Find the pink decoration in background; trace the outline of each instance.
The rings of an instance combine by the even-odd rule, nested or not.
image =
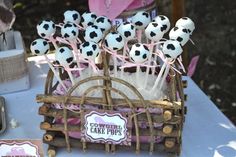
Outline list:
[[[198,56],[200,55],[196,56],[192,58],[188,67],[188,71],[187,75],[190,77],[192,77],[196,69],[197,64],[200,56]]]
[[[110,20],[112,20],[116,18],[118,16],[125,10],[130,10],[142,7],[151,3],[154,0],[89,0],[89,6],[90,12],[92,12],[97,13],[95,14],[99,16],[103,15],[107,16]]]

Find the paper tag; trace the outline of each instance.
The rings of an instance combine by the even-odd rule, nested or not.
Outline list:
[[[14,157],[18,156],[25,157],[43,157],[42,141],[40,140],[0,140],[0,156],[3,157]]]
[[[131,145],[131,127],[130,123],[131,119],[130,116],[119,113],[116,113],[112,111],[99,112],[97,111],[89,111],[91,112],[86,112],[84,115],[82,134],[82,140],[89,142],[100,143],[116,144],[125,145]]]

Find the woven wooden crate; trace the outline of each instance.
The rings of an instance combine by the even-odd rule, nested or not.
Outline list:
[[[165,100],[145,100],[135,87],[123,80],[109,76],[108,61],[108,56],[103,55],[103,64],[104,76],[93,76],[80,81],[70,89],[65,96],[56,96],[52,94],[58,84],[53,84],[53,74],[51,70],[48,73],[45,88],[45,93],[42,95],[37,95],[36,101],[43,104],[39,109],[39,114],[44,116],[44,121],[40,123],[40,128],[46,131],[43,137],[43,142],[49,145],[48,151],[48,155],[55,156],[57,147],[65,147],[69,152],[72,147],[78,148],[84,151],[87,149],[105,149],[106,152],[112,152],[121,150],[134,150],[138,152],[141,150],[147,150],[151,153],[155,151],[162,151],[180,154],[181,148],[181,137],[186,109],[184,105],[183,83],[180,74],[171,75],[172,71],[170,73],[170,82],[168,86],[169,91]],[[131,131],[135,139],[130,146],[114,145],[106,143],[103,144],[99,143],[95,143],[85,142],[80,139],[71,138],[68,134],[69,131],[81,131],[82,124],[78,125],[71,125],[67,123],[67,119],[73,117],[82,118],[86,109],[82,108],[88,104],[96,106],[100,106],[100,111],[114,110],[115,107],[118,106],[126,108],[130,108],[132,115],[132,124],[133,126]],[[95,86],[88,89],[84,89],[84,95],[81,97],[71,96],[72,92],[83,84],[93,80],[103,80],[103,85],[99,86]],[[133,93],[140,99],[134,100],[130,100],[122,91],[112,88],[112,83],[115,82],[122,84],[133,91]],[[80,112],[75,112],[65,109],[57,109],[53,108],[53,104],[62,102],[65,106],[68,104],[80,104],[81,106]],[[94,90],[103,90],[103,97],[87,97],[87,94]],[[162,109],[162,113],[158,115],[149,112],[148,108],[157,108]],[[120,99],[111,98],[111,92],[119,93],[124,98]],[[150,141],[147,143],[142,143],[139,138],[142,136],[149,136]],[[55,118],[63,118],[65,123],[63,124],[55,124]],[[136,108],[144,108],[146,111],[140,114],[136,112]],[[155,137],[163,138],[161,143],[155,143]],[[154,127],[154,123],[162,123],[162,127],[156,128]],[[139,127],[142,122],[146,122],[147,128]],[[61,78],[65,79],[65,73],[62,69]]]

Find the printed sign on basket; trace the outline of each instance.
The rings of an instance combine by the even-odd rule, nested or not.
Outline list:
[[[14,157],[18,156],[31,157],[43,157],[42,141],[40,140],[0,140],[0,156],[3,157]]]
[[[120,114],[122,113],[115,113],[110,111],[106,111],[101,113],[96,111],[89,111],[91,112],[86,112],[84,116],[84,125],[82,131],[82,140],[90,142],[99,143],[119,144],[122,145],[131,145],[131,125],[127,125],[130,124],[130,117],[125,117],[127,116]]]

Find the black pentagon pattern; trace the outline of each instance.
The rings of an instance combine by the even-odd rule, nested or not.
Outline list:
[[[78,19],[78,14],[76,13],[72,15],[73,19],[74,20]]]
[[[134,25],[138,26],[142,26],[144,24],[142,22],[138,21],[134,23],[136,24]]]
[[[167,47],[168,48],[166,49],[175,50],[175,46],[172,44],[168,44]]]
[[[43,33],[41,33],[41,36],[43,37],[47,36]]]
[[[35,53],[38,54],[41,52],[38,50],[34,50]]]
[[[119,35],[120,36],[115,39],[119,42],[123,41],[122,40],[122,37]]]
[[[93,44],[92,47],[94,51],[97,49],[97,45],[95,44]]]
[[[131,36],[131,32],[129,31],[125,31],[124,34],[125,37],[127,37]]]
[[[167,29],[167,25],[162,25],[161,30],[162,32],[166,30]]]
[[[150,36],[152,37],[156,35],[157,34],[151,31]]]
[[[138,47],[142,46],[138,43],[134,45],[137,47]]]
[[[37,41],[34,41],[34,43],[33,41],[31,45],[33,46],[37,44]]]
[[[144,12],[141,14],[147,17],[145,18],[149,18],[149,14],[145,12]]]
[[[146,59],[147,58],[147,54],[143,54],[142,58],[143,56],[143,59]]]
[[[158,25],[158,24],[154,22],[151,24],[155,27],[159,26]]]
[[[174,31],[178,30],[178,27],[174,27]]]
[[[84,42],[82,46],[85,47],[89,46],[90,45],[89,42]]]
[[[65,39],[66,38],[70,37],[66,32],[64,35]]]
[[[168,58],[170,58],[172,57],[168,54],[166,54],[164,55]]]
[[[75,37],[76,35],[76,33],[73,29],[72,33]]]
[[[135,51],[135,56],[139,56],[140,55],[140,51],[138,50]]]
[[[92,39],[98,36],[96,32],[94,31],[89,34],[89,35],[91,39]]]
[[[94,14],[91,14],[91,17],[95,19],[98,17]]]
[[[162,21],[166,19],[164,16],[160,15],[159,17],[160,17]]]
[[[184,33],[188,33],[188,30],[187,29],[183,29],[182,30]]]
[[[100,17],[95,21],[98,23],[104,23],[105,18],[104,17]]]
[[[72,24],[68,23],[64,25],[64,28],[71,27],[72,27]]]
[[[188,20],[188,18],[186,17],[181,18],[184,20]]]
[[[93,23],[92,22],[88,22],[87,25],[88,26],[93,25]]]
[[[145,45],[143,45],[144,49],[147,49],[145,50],[149,51],[148,47]]]
[[[90,26],[96,29],[98,29],[98,26],[94,25]]]
[[[43,45],[46,46],[48,43],[45,41],[43,41]]]
[[[87,56],[92,56],[93,55],[93,51],[87,51]]]
[[[62,48],[58,51],[62,53],[65,51],[64,48]]]
[[[182,37],[178,37],[176,40],[179,42],[183,41],[183,38]]]
[[[49,25],[48,24],[44,24],[43,28],[46,30],[50,29],[49,28]]]
[[[68,58],[66,59],[67,63],[71,63],[73,61],[73,57]]]

